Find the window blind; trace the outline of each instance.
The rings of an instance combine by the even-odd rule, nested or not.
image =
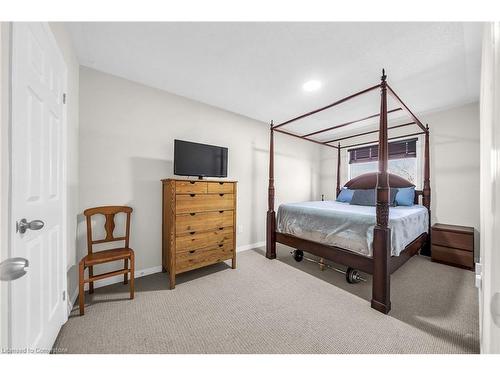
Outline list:
[[[389,159],[414,158],[416,157],[416,146],[417,138],[411,138],[413,139],[400,140],[388,143],[388,149]],[[374,161],[378,161],[378,144],[371,145],[348,150],[349,154],[349,163],[364,163]]]

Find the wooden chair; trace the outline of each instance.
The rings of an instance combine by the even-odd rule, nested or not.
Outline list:
[[[133,208],[125,206],[103,206],[101,207],[90,208],[83,211],[86,217],[87,231],[87,240],[88,254],[79,262],[79,303],[80,315],[84,315],[84,287],[85,283],[89,283],[89,294],[94,293],[94,281],[122,274],[124,275],[124,284],[128,284],[128,275],[130,272],[130,299],[134,299],[134,251],[129,247],[130,225],[130,219]],[[97,214],[105,215],[105,224],[106,238],[93,241],[91,218]],[[93,266],[99,264],[110,262],[124,259],[124,268],[120,270],[105,273],[97,275],[93,275]],[[115,226],[115,215],[122,212],[127,214],[126,223],[126,232],[124,237],[114,237],[113,233]],[[93,245],[115,241],[125,241],[124,247],[116,248],[93,252]],[[84,279],[86,267],[88,270],[88,279]]]

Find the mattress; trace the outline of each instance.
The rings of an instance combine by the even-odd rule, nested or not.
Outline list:
[[[371,258],[373,254],[373,232],[376,222],[376,214],[375,207],[354,205],[333,201],[312,201],[307,202],[284,204],[279,206],[277,217],[277,232],[288,234],[304,239],[332,246],[336,246]],[[428,211],[423,205],[415,205],[411,206],[405,206],[389,207],[389,227],[391,231],[391,255],[397,256],[414,240],[423,233],[427,232],[429,222]]]

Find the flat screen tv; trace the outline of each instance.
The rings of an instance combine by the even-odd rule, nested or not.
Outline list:
[[[174,174],[185,176],[198,176],[200,179],[204,177],[227,177],[227,158],[228,148],[222,147],[185,141],[175,139],[174,142]]]

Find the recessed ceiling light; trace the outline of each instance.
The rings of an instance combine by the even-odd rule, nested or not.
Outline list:
[[[315,91],[321,88],[322,84],[320,81],[316,80],[310,80],[306,82],[305,82],[302,87],[304,91],[309,92]]]

